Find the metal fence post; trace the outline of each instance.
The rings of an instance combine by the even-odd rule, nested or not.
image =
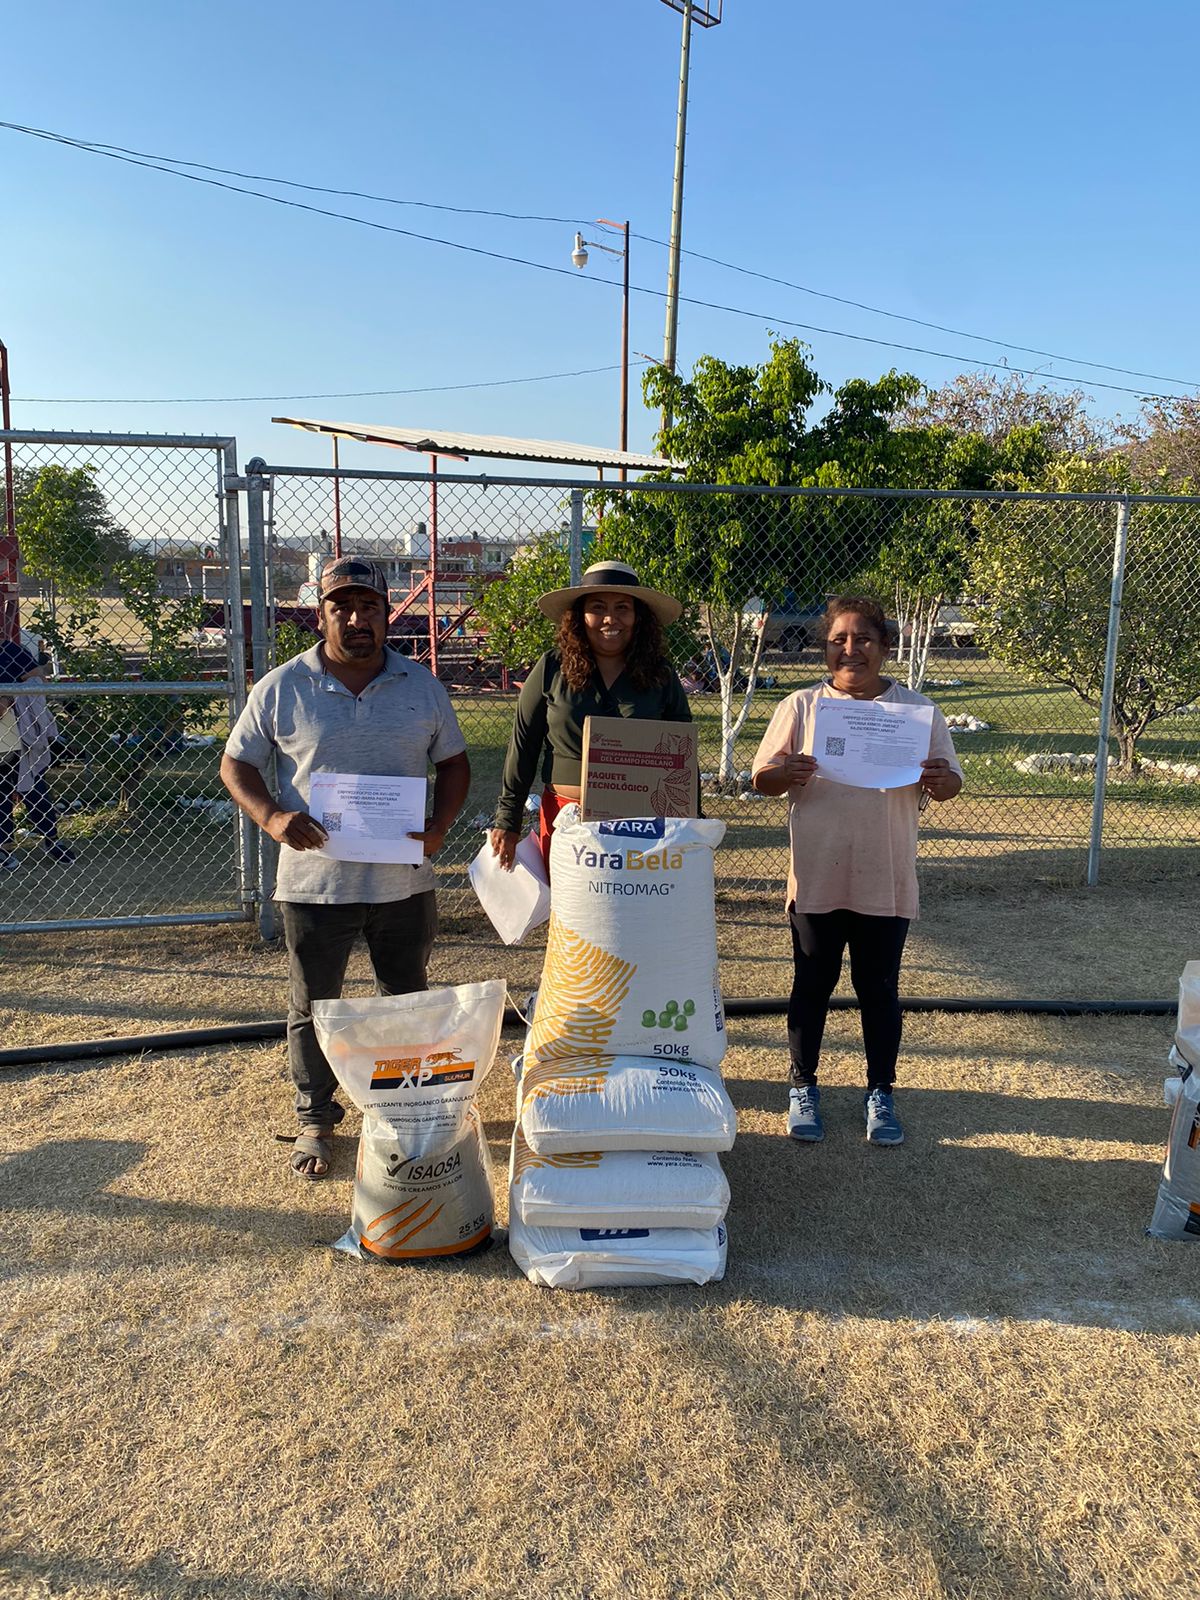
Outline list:
[[[269,631],[267,609],[268,579],[266,553],[264,499],[267,481],[263,474],[266,463],[256,456],[247,465],[246,487],[247,497],[247,533],[251,618],[251,658],[254,683],[258,683],[269,669]],[[273,900],[276,873],[277,845],[259,829],[258,856],[259,929],[264,940],[274,939],[276,931],[276,918]]]
[[[569,565],[569,582],[572,587],[580,584],[582,572],[583,512],[583,491],[576,489],[570,492]]]
[[[244,604],[241,580],[241,547],[239,493],[243,483],[238,474],[236,441],[229,440],[224,447],[222,491],[220,495],[222,541],[220,553],[225,572],[226,606],[225,610],[230,721],[231,727],[244,707],[247,699]],[[246,919],[253,920],[258,864],[257,829],[244,813],[235,808],[240,896]]]
[[[1129,503],[1126,498],[1118,504],[1115,536],[1104,676],[1098,735],[1093,808],[1087,870],[1087,885],[1092,888],[1098,884],[1108,766],[1108,747],[1114,691],[1123,585],[1128,541]]]

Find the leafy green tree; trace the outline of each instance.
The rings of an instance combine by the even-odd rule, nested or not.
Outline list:
[[[211,707],[202,696],[102,694],[64,703],[64,732],[73,748],[117,786],[119,811],[133,813],[146,771],[159,754],[206,720]],[[136,555],[117,562],[111,574],[124,605],[140,626],[143,639],[136,660],[136,674],[142,681],[177,682],[197,678],[202,663],[195,636],[203,621],[204,603],[199,597],[177,598],[160,595],[153,559]],[[126,650],[107,633],[98,603],[92,596],[71,601],[67,612],[44,605],[33,610],[31,625],[57,657],[60,672],[66,677],[95,682],[118,682],[130,678],[134,664],[126,658]]]
[[[128,538],[109,513],[107,499],[90,465],[72,469],[52,463],[34,472],[26,470],[15,475],[16,524],[24,570],[47,588],[52,598],[58,593],[75,600],[103,585],[115,563],[129,556]]]
[[[919,690],[923,685],[934,629],[942,605],[961,599],[968,578],[975,527],[975,501],[902,498],[888,508],[889,527],[880,542],[877,559],[867,572],[864,584],[889,597],[901,632],[897,658],[906,667],[909,687]],[[895,429],[890,440],[890,487],[974,491],[982,495],[1021,476],[1027,479],[1039,477],[1052,457],[1052,450],[1041,424],[1014,428],[1002,438],[992,439],[982,433],[959,433],[942,423],[934,426]]]
[[[970,568],[980,636],[992,654],[1007,664],[1070,690],[1092,708],[1100,707],[1103,687],[1116,517],[1115,503],[996,503],[982,508]],[[1122,767],[1136,771],[1139,739],[1154,722],[1200,699],[1200,609],[1196,605],[1195,571],[1180,538],[1180,507],[1134,505],[1130,512],[1112,718]],[[1117,493],[1135,490],[1127,463],[1117,456],[1096,462],[1067,457],[1050,464],[1039,481],[1018,484],[1066,492]]]
[[[801,607],[814,605],[872,563],[886,530],[888,504],[861,499],[742,494],[710,495],[648,491],[624,498],[597,496],[605,511],[598,540],[606,554],[628,559],[645,578],[697,606],[718,680],[722,726],[717,785],[733,787],[735,744],[746,722],[757,685],[766,634],[758,619],[787,597]],[[667,410],[674,420],[657,439],[660,451],[681,465],[684,482],[770,487],[809,486],[832,488],[887,485],[894,467],[891,419],[921,389],[917,379],[893,372],[874,382],[854,380],[837,389],[825,414],[813,424],[809,411],[829,390],[809,362],[805,347],[796,340],[774,340],[767,361],[759,366],[731,366],[710,355],[699,358],[689,379],[655,366],[643,378],[646,405]]]
[[[569,553],[565,535],[558,530],[542,532],[515,557],[503,578],[480,583],[474,596],[475,609],[486,627],[490,649],[507,668],[528,667],[554,643],[555,625],[536,608],[539,594],[569,585]]]
[[[947,428],[956,435],[978,435],[999,447],[1013,432],[1038,428],[1050,452],[1090,456],[1100,455],[1111,443],[1109,426],[1090,415],[1086,408],[1090,398],[1081,388],[1065,391],[1030,385],[1022,374],[975,371],[960,374],[938,389],[924,388],[906,405],[896,419],[899,426],[906,429]]]

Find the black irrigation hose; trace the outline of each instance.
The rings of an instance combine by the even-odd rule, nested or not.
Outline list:
[[[277,1021],[235,1024],[214,1027],[0,1050],[0,1070],[28,1065],[177,1050],[221,1044],[283,1039],[287,1024]],[[1085,1000],[985,999],[917,997],[900,999],[901,1009],[911,1013],[1007,1014],[1074,1016],[1171,1016],[1177,1011],[1176,1002],[1161,1000]],[[724,1001],[726,1014],[734,1018],[785,1014],[787,998],[731,998]],[[524,1027],[524,1018],[511,1006],[505,1010],[504,1025],[510,1028]],[[835,1010],[857,1010],[857,1000],[836,996],[829,1004]]]

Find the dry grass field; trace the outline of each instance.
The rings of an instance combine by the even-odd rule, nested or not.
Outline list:
[[[72,1600],[445,1600],[467,1593],[526,1600],[794,1596],[979,1600],[1193,1600],[1200,1568],[1200,1253],[1145,1239],[1169,1117],[1160,1103],[1170,1019],[910,1016],[898,1100],[910,1136],[901,1150],[868,1149],[862,1140],[857,1016],[830,1019],[826,1143],[798,1148],[783,1135],[782,1018],[735,1021],[726,1068],[738,1112],[727,1280],[710,1288],[558,1293],[531,1288],[500,1245],[468,1262],[398,1268],[360,1265],[327,1250],[348,1218],[355,1123],[338,1139],[334,1178],[316,1186],[290,1180],[275,1133],[290,1115],[282,1044],[163,1054],[5,1072],[10,1121],[0,1171],[3,1502],[0,1595]],[[908,993],[1172,996],[1195,903],[1188,880],[1094,891],[1113,905],[1031,875],[1023,894],[943,892],[928,899],[905,966]],[[5,942],[0,1022],[6,1045],[282,1015],[283,956],[239,927],[25,937]],[[725,992],[778,995],[790,970],[777,906],[762,897],[722,912]],[[541,949],[483,949],[478,921],[448,896],[434,981],[507,975],[516,995],[536,981]],[[502,1059],[482,1092],[502,1225],[512,1083]]]

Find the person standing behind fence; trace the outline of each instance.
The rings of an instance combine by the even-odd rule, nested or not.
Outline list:
[[[59,732],[44,695],[0,696],[0,734],[0,871],[16,870],[20,862],[13,849],[15,834],[14,803],[17,798],[24,804],[26,824],[40,836],[47,859],[68,866],[75,861],[74,851],[57,837],[57,814],[44,776],[52,761],[51,744]],[[0,642],[0,683],[27,683],[39,678],[47,659],[33,653],[24,643]],[[36,649],[39,644],[30,636],[24,635]]]
[[[579,585],[540,595],[538,609],[558,623],[557,646],[537,660],[522,687],[506,757],[490,841],[494,854],[506,870],[512,870],[526,801],[548,748],[552,766],[542,794],[539,815],[539,839],[547,869],[554,818],[564,805],[581,797],[584,721],[591,715],[691,722],[687,696],[663,649],[663,627],[677,620],[684,608],[675,598],[642,585],[635,571],[620,561],[600,561],[587,569]]]
[[[829,678],[792,694],[776,708],[753,761],[753,787],[767,796],[787,795],[790,849],[787,901],[795,975],[787,1015],[790,1070],[788,1133],[797,1140],[814,1143],[824,1137],[817,1072],[829,1000],[839,978],[845,949],[849,946],[852,981],[860,1006],[867,1067],[866,1136],[875,1145],[898,1145],[905,1137],[892,1098],[902,1027],[898,993],[900,963],[910,922],[918,913],[916,858],[918,813],[928,801],[950,800],[962,787],[962,775],[944,717],[934,706],[930,752],[919,784],[883,790],[857,788],[823,779],[811,751],[817,702],[828,697],[929,706],[931,701],[882,675],[891,633],[882,608],[868,597],[845,596],[829,601],[821,626]]]
[[[379,994],[423,991],[437,923],[431,862],[464,802],[471,777],[465,742],[446,691],[428,669],[387,647],[388,589],[383,568],[362,555],[327,561],[318,584],[321,643],[266,675],[255,687],[227,742],[220,777],[241,809],[281,845],[276,894],[281,903],[289,966],[288,1050],[299,1130],[290,1165],[300,1178],[322,1179],[331,1167],[333,1130],[346,1114],[335,1098],[336,1079],[314,1035],[311,1002],[340,997],[351,950],[359,933],[366,941]],[[425,778],[431,762],[436,773],[430,817],[422,834],[426,860],[419,866],[334,860],[321,851],[328,835],[307,811],[312,773]],[[275,757],[277,795],[270,793],[263,774]]]

